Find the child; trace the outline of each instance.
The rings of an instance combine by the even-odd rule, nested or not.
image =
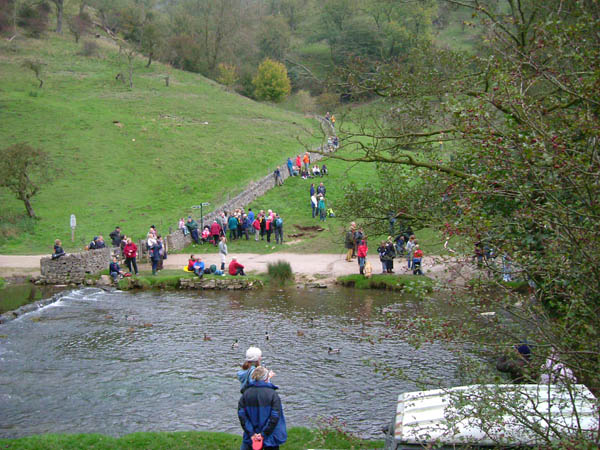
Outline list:
[[[364,268],[368,251],[368,248],[366,243],[365,240],[361,240],[361,241],[357,248],[358,263],[361,276],[362,275],[364,275]]]
[[[56,238],[55,242],[54,249],[52,256],[51,256],[53,260],[54,260],[66,255],[64,251],[61,246],[62,244],[60,240]]]
[[[245,391],[252,380],[252,374],[256,368],[261,365],[262,354],[261,350],[257,347],[252,346],[247,349],[246,354],[246,358],[242,366],[242,370],[237,371],[237,376],[239,381],[241,385],[240,392],[242,393]],[[275,374],[271,373],[269,378]]]
[[[193,255],[190,255],[187,268],[189,272],[193,272],[194,271],[194,267],[193,267],[196,261],[195,255],[191,254]]]
[[[112,257],[112,261],[109,265],[109,272],[115,283],[118,279],[120,277],[118,276],[123,274],[123,271],[121,270],[116,257]]]
[[[415,244],[413,256],[413,274],[416,275],[423,275],[421,268],[423,253],[418,244]]]

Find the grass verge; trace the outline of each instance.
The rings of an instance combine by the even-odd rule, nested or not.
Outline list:
[[[120,279],[117,286],[122,290],[143,289],[176,289],[180,287],[180,280],[183,278],[189,279],[198,277],[194,274],[180,270],[173,269],[161,270],[157,275],[152,275],[151,271],[141,271],[138,276],[128,277]],[[223,276],[209,275],[204,275],[203,279],[216,279],[221,280],[238,279],[241,277],[228,275]],[[255,276],[252,275],[243,277],[245,280],[265,282],[265,276]]]
[[[434,279],[424,276],[407,275],[379,274],[373,275],[370,279],[358,274],[351,275],[343,276],[338,278],[337,282],[342,285],[348,287],[352,287],[360,289],[378,289],[409,292],[420,291],[424,290],[428,292],[432,291],[435,283]]]
[[[239,450],[241,443],[241,436],[232,434],[211,432],[197,432],[146,432],[134,433],[117,438],[98,434],[54,434],[38,435],[15,439],[0,439],[0,445],[4,448],[13,450],[38,449],[44,450],[73,449],[121,449],[125,450],[134,449],[184,449]],[[325,448],[348,449],[383,448],[383,441],[364,441],[343,433],[332,431],[311,430],[297,427],[288,429],[288,442],[282,446],[282,450],[299,450],[309,448]]]

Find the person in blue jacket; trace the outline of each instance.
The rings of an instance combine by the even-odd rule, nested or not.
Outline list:
[[[289,173],[290,176],[292,176],[294,175],[293,170],[293,163],[290,157],[288,157],[287,162],[287,166]]]
[[[241,450],[251,450],[254,439],[262,440],[264,450],[278,450],[280,445],[284,444],[287,439],[286,424],[281,401],[276,391],[277,387],[269,381],[269,370],[262,366],[257,366],[252,374],[252,381],[241,397],[238,404],[238,416],[244,432]]]

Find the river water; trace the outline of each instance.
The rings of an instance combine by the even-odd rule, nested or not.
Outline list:
[[[138,293],[110,292],[90,288],[63,292],[55,303],[0,326],[0,437],[17,437],[41,433],[98,433],[121,435],[137,431],[205,430],[241,433],[236,411],[240,386],[235,376],[248,345],[258,345],[263,351],[263,364],[277,373],[272,382],[278,385],[288,425],[314,427],[333,417],[344,424],[347,430],[366,438],[383,438],[380,429],[391,421],[398,393],[417,389],[414,384],[376,373],[366,361],[371,359],[405,369],[415,375],[421,370],[445,380],[447,385],[455,384],[457,363],[451,354],[435,343],[415,350],[399,336],[379,341],[367,339],[366,334],[386,332],[384,310],[394,308],[409,317],[418,307],[418,301],[393,293],[342,289],[313,290],[299,289],[217,293],[148,292]],[[328,354],[328,346],[341,349],[339,354]],[[235,339],[239,339],[239,348],[231,348]]]

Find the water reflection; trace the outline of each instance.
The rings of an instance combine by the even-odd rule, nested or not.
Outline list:
[[[264,364],[278,372],[274,382],[279,385],[289,426],[316,426],[320,417],[336,417],[348,424],[349,430],[366,437],[380,437],[380,428],[390,420],[398,393],[414,389],[413,385],[376,374],[364,360],[372,359],[413,370],[423,368],[453,384],[456,364],[452,356],[435,343],[415,351],[398,335],[380,343],[366,338],[370,331],[385,333],[385,317],[381,309],[396,308],[409,317],[418,306],[396,294],[347,290],[279,290],[248,293],[128,293],[83,289],[66,293],[59,302],[1,326],[0,353],[0,437],[10,437],[49,432],[98,432],[116,435],[149,430],[215,430],[240,433],[236,409],[240,387],[234,375],[248,345],[258,345],[263,350]],[[326,351],[329,346],[342,349],[340,354],[331,355]],[[231,343],[239,339],[239,348],[232,350]],[[205,342],[204,333],[212,339]],[[265,341],[266,330],[271,338]]]

